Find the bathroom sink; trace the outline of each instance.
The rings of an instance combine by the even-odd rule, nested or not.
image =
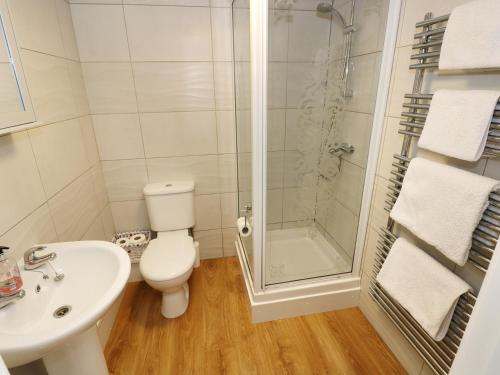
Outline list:
[[[55,252],[58,256],[51,262],[56,270],[65,274],[61,281],[54,281],[54,271],[47,263],[32,271],[24,270],[22,260],[20,266],[26,296],[0,310],[0,353],[8,367],[18,366],[42,358],[50,374],[59,372],[50,370],[51,362],[61,362],[57,357],[57,352],[63,350],[74,350],[83,344],[86,350],[97,342],[99,348],[95,348],[103,359],[97,336],[96,323],[119,296],[127,282],[130,271],[130,261],[128,255],[119,247],[109,242],[99,241],[80,241],[48,244],[44,253]],[[71,373],[69,368],[60,373]],[[43,272],[50,277],[43,279]],[[85,342],[78,342],[80,335]]]

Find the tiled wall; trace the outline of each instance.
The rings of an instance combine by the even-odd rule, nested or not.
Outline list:
[[[115,231],[103,179],[92,123],[89,112],[69,5],[65,0],[9,0],[8,4],[24,70],[36,117],[45,126],[0,137],[0,168],[2,179],[0,186],[0,204],[2,211],[0,218],[0,243],[14,249],[16,258],[20,258],[25,250],[37,243],[91,239],[108,239]]]
[[[186,0],[138,0],[72,1],[71,7],[86,88],[105,181],[115,225],[118,231],[149,228],[148,218],[142,191],[143,186],[150,182],[189,179],[195,180],[196,227],[195,238],[199,240],[202,259],[235,254],[234,239],[237,207],[235,145],[232,86],[231,17],[230,1]]]
[[[376,249],[377,231],[380,227],[385,226],[388,216],[384,209],[384,203],[393,153],[400,153],[402,136],[397,133],[404,94],[411,92],[413,83],[414,71],[408,70],[415,23],[423,19],[426,12],[433,12],[434,16],[438,16],[450,13],[453,8],[469,0],[449,0],[443,1],[421,0],[405,0],[403,5],[399,29],[395,60],[393,66],[389,101],[386,113],[382,148],[379,155],[375,191],[371,207],[369,226],[365,248],[362,272],[362,289],[360,307],[364,313],[410,374],[431,374],[432,372],[406,340],[389,320],[383,311],[373,302],[368,294],[368,286]],[[427,74],[423,86],[423,91],[431,93],[438,89],[444,88],[465,89],[498,89],[500,85],[500,74],[469,74],[465,75],[439,74],[435,71]],[[457,163],[449,159],[440,158],[440,161],[471,170],[477,173],[500,179],[500,162],[492,160],[482,160],[477,163]],[[477,288],[481,284],[482,275],[471,267],[456,267],[447,263],[445,264]],[[425,157],[436,158],[434,154],[427,153]]]

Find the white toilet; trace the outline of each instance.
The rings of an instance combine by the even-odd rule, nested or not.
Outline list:
[[[179,181],[148,184],[143,189],[152,230],[157,232],[157,237],[149,243],[141,258],[139,267],[142,275],[147,283],[153,288],[163,293],[161,314],[167,318],[174,318],[180,316],[186,311],[189,301],[189,287],[187,282],[192,272],[197,256],[193,239],[188,232],[188,228],[193,227],[195,222],[194,213],[194,183],[190,181]]]

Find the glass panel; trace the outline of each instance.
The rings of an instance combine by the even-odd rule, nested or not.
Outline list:
[[[232,5],[233,27],[233,39],[235,102],[236,136],[237,152],[238,186],[238,197],[239,217],[247,216],[247,220],[252,220],[251,212],[252,192],[252,162],[251,158],[252,142],[251,138],[252,134],[250,110],[251,106],[250,77],[250,14],[248,6],[248,0],[235,0]],[[250,269],[253,275],[253,251],[252,236],[241,237],[244,250]]]
[[[281,0],[270,0],[268,34],[268,130],[267,229],[265,256],[265,279],[266,285],[351,272],[352,268],[371,129],[388,5],[388,0],[295,1]],[[354,32],[350,26],[353,20],[355,25]]]

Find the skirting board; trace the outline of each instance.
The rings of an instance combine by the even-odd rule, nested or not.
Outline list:
[[[236,241],[236,246],[243,278],[251,310],[252,322],[256,323],[330,311],[358,306],[360,291],[360,281],[359,277],[350,276],[321,281],[316,283],[298,284],[273,288],[259,293],[255,293],[252,285],[252,281],[239,238]]]

